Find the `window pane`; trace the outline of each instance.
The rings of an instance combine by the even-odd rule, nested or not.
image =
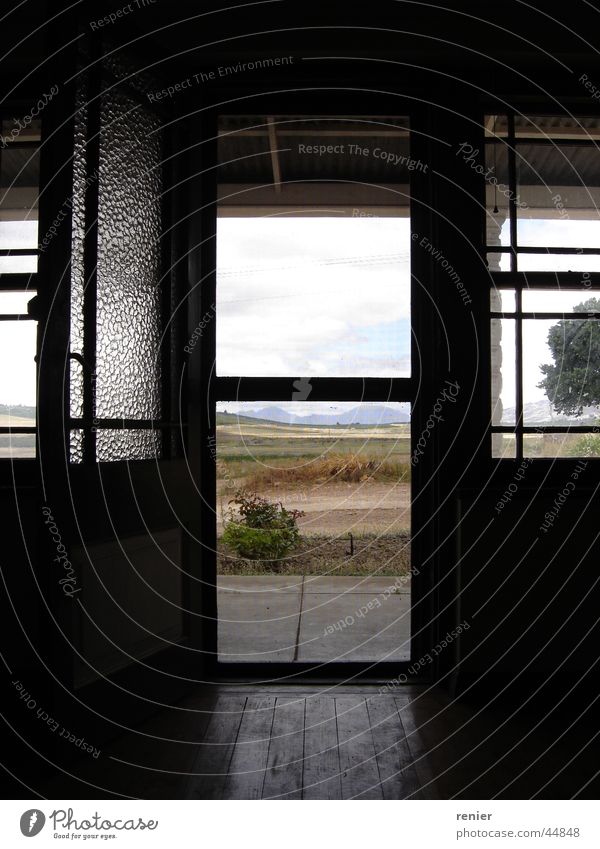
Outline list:
[[[510,245],[509,200],[508,150],[505,144],[501,143],[487,143],[485,149],[486,162],[485,166],[488,176],[486,180],[486,243],[488,247],[499,245],[505,246]]]
[[[411,493],[410,405],[397,403],[377,404],[260,401],[251,403],[218,403],[216,429],[219,636],[219,660],[230,662],[402,660],[409,658]],[[257,501],[258,511],[244,519],[238,503],[231,501],[241,487],[250,495],[304,514],[297,517],[298,535],[282,553],[258,547],[275,541],[264,529],[265,503]],[[342,618],[348,627],[332,627]]]
[[[156,459],[161,456],[161,431],[147,429],[125,430],[99,429],[96,434],[97,442],[97,460],[103,462],[130,460]]]
[[[28,220],[14,221],[0,220],[0,249],[16,249],[37,248],[37,242],[38,226],[36,220]]]
[[[8,291],[0,292],[0,313],[7,315],[26,315],[28,303],[35,297],[36,292],[32,290],[26,291]]]
[[[36,351],[36,322],[28,320],[10,321],[0,321],[0,423],[4,426],[35,426],[36,410],[36,365],[34,359]]]
[[[74,429],[70,431],[70,462],[75,463],[83,463],[83,431],[79,429]]]
[[[6,459],[33,458],[36,456],[36,439],[35,434],[20,434],[0,433],[0,458]],[[0,421],[4,418],[0,412],[0,414]]]
[[[589,457],[600,457],[600,435],[592,433],[569,433],[557,431],[556,433],[532,434],[524,434],[524,457],[539,457],[558,458],[578,457],[582,458]]]
[[[516,458],[516,438],[513,434],[493,433],[492,436],[492,457],[495,459],[512,459]]]
[[[35,250],[38,245],[38,227],[39,153],[37,145],[16,148],[8,141],[1,151],[0,162],[0,249],[5,250],[30,248]],[[0,273],[22,273],[35,272],[37,268],[37,256],[5,256],[0,258]],[[10,139],[10,128],[5,127],[4,138]],[[18,140],[23,141],[24,130]]]
[[[534,254],[519,253],[517,258],[519,271],[529,271],[572,272],[580,271],[585,272],[600,272],[600,255],[570,254],[550,254],[546,253]],[[582,284],[584,281],[584,275],[582,275]],[[501,270],[510,270],[506,268]]]
[[[517,144],[517,157],[518,193],[522,207],[518,207],[518,244],[525,246],[548,247],[598,247],[600,236],[600,152],[595,145],[544,144]]]
[[[410,263],[409,182],[412,171],[426,171],[427,165],[411,158],[407,119],[398,117],[222,116],[219,144],[219,214],[217,240],[217,374],[233,376],[410,376]],[[431,252],[430,245],[417,241],[414,248]]]
[[[489,271],[493,272],[502,271],[511,271],[510,258],[510,254],[506,253],[497,253],[489,252],[487,255],[487,263]]]
[[[0,256],[0,274],[6,274],[27,273],[32,274],[37,272],[37,256],[19,256]]]
[[[575,421],[579,424],[595,423],[600,414],[598,407],[600,403],[600,321],[591,319],[539,320],[530,319],[523,322],[523,375],[524,425],[559,425],[563,422]]]
[[[496,289],[492,289],[490,293],[490,308],[492,312],[501,312],[505,313],[510,312],[515,312],[516,308],[516,294],[515,290]]]
[[[516,419],[515,372],[516,355],[515,342],[515,321],[511,319],[492,319],[491,324],[491,419],[493,425],[509,425],[514,424]]]
[[[563,313],[576,312],[600,312],[600,291],[595,292],[591,290],[572,290],[537,289],[533,290],[522,290],[522,306],[524,312],[559,312]]]
[[[160,297],[161,177],[162,142],[159,118],[128,96],[114,89],[102,97],[101,112],[98,227],[96,412],[98,417],[119,418],[159,418],[161,394],[160,379],[160,338],[161,330]]]
[[[219,375],[272,376],[301,375],[324,376],[410,376],[410,232],[408,219],[353,219],[341,221],[333,218],[259,219],[225,219],[218,222],[217,366]]]

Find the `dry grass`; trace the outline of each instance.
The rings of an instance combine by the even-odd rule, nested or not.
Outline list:
[[[299,465],[290,466],[262,467],[255,471],[245,481],[245,488],[255,491],[262,491],[271,487],[284,484],[291,487],[308,483],[337,482],[359,483],[368,480],[387,482],[410,481],[410,464],[396,460],[364,459],[356,455],[333,455],[327,457],[317,458]]]
[[[349,541],[346,535],[337,538],[327,535],[317,535],[309,537],[302,537],[297,547],[278,563],[244,559],[237,556],[219,538],[218,543],[218,575],[267,575],[348,576],[383,577],[407,575],[410,569],[410,534],[404,531],[392,534],[367,534],[356,536],[354,554],[349,554]]]

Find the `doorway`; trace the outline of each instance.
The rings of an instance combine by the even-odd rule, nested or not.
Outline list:
[[[215,365],[211,386],[214,425],[208,439],[215,469],[212,498],[214,524],[218,663],[230,671],[258,666],[312,669],[410,662],[413,566],[411,413],[416,385],[412,358],[410,184],[412,173],[425,167],[411,156],[409,120],[406,116],[276,115],[220,115],[218,122],[218,162],[215,299],[198,324],[199,339],[210,325]]]

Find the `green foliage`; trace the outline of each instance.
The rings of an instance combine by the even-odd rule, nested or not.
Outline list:
[[[581,415],[585,406],[596,406],[600,404],[600,320],[564,319],[552,327],[548,334],[548,344],[554,360],[554,364],[541,365],[544,378],[537,386],[543,389],[557,412],[569,415]],[[591,298],[575,306],[574,311],[583,313],[600,312],[600,298]]]
[[[269,560],[277,562],[289,551],[296,546],[300,538],[297,520],[304,512],[296,510],[287,510],[280,502],[274,503],[253,493],[238,491],[229,503],[238,509],[230,508],[229,515],[223,534],[223,541],[241,557],[256,560]]]
[[[567,454],[574,457],[596,457],[600,456],[600,435],[591,433],[583,434],[568,447]]]

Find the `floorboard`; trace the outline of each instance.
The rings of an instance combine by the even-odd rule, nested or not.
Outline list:
[[[263,791],[262,798],[302,799],[304,744],[305,710],[306,700],[298,697],[277,697]]]
[[[334,698],[311,696],[306,699],[304,746],[304,758],[303,799],[342,799],[341,776],[337,729],[337,721]]]
[[[343,799],[383,799],[377,765],[374,745],[365,698],[358,696],[344,696],[336,698],[336,709]]]
[[[207,727],[206,733],[194,765],[187,787],[186,799],[217,799],[222,798],[232,756],[247,701],[246,697],[240,696],[229,697],[225,696],[218,699]]]
[[[408,798],[422,798],[419,793],[420,785],[396,703],[393,697],[374,697],[366,699],[366,703],[373,737],[382,791],[384,799],[394,800]]]
[[[254,697],[250,695],[247,700],[234,749],[224,790],[224,798],[235,799],[261,799],[262,795],[273,723],[273,718],[276,700],[273,696]]]

